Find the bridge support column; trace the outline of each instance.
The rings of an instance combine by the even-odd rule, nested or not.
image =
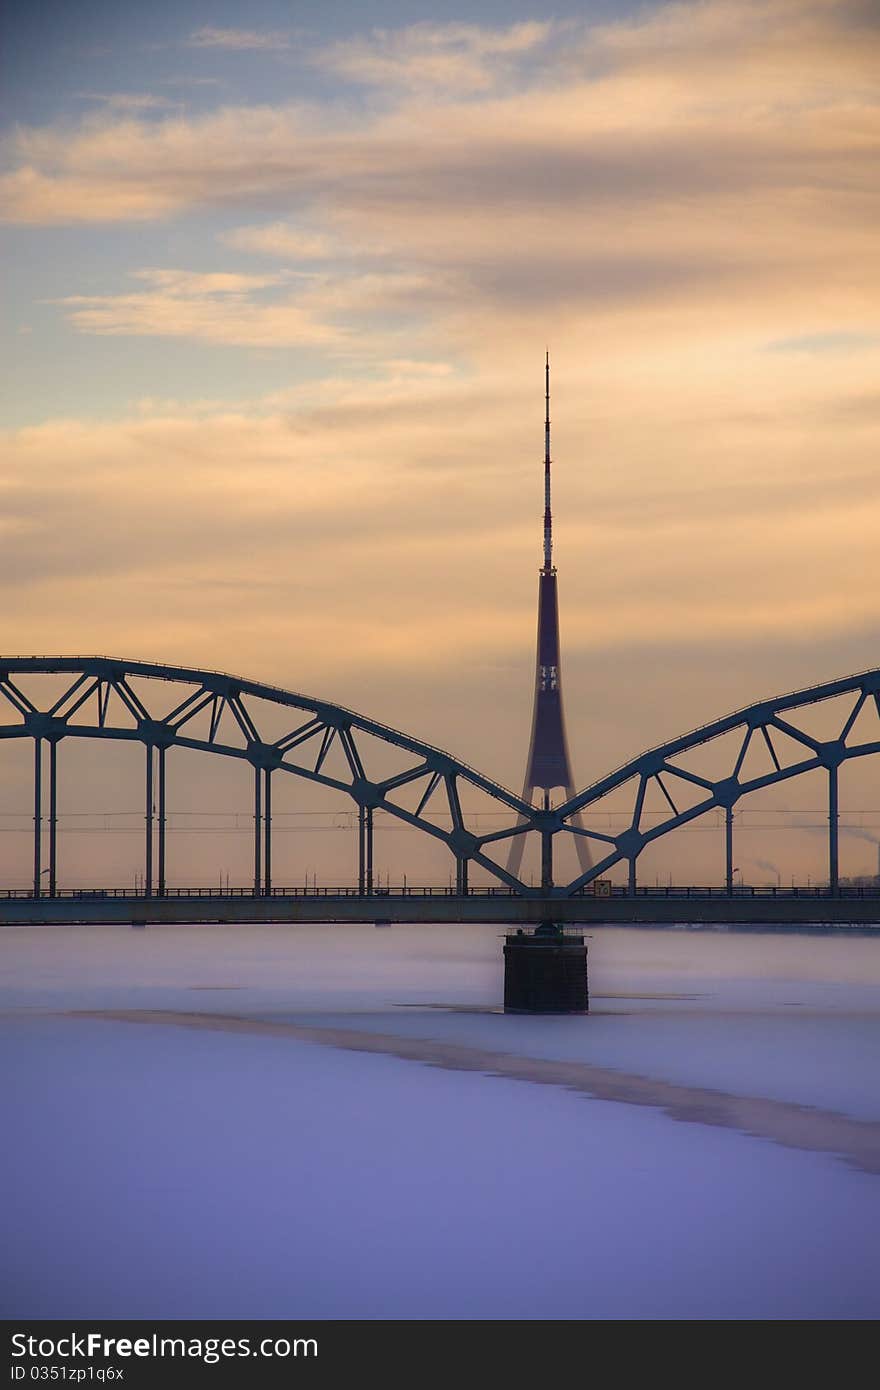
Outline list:
[[[628,860],[628,893],[635,896],[637,889],[637,868],[636,870],[637,859],[635,855]]]
[[[41,737],[35,737],[34,744],[34,816],[33,870],[34,878],[33,891],[34,897],[39,897],[41,892],[41,880],[42,868],[41,864],[42,830],[42,743]]]
[[[146,897],[152,897],[153,876],[153,745],[146,743],[146,776],[145,797],[146,801],[145,820],[145,860],[144,893]]]
[[[365,849],[365,808],[359,804],[358,809],[358,895],[364,897],[366,882]]]
[[[727,807],[725,813],[725,875],[726,891],[728,896],[733,896],[733,812],[732,807]]]
[[[456,892],[458,896],[466,896],[468,893],[468,861],[466,857],[458,857],[456,863]]]
[[[266,896],[271,895],[272,883],[272,867],[271,860],[272,838],[271,787],[271,769],[264,768],[264,841],[263,848],[264,870],[263,891]]]
[[[368,806],[365,810],[364,832],[365,846],[365,887],[367,896],[373,893],[373,808]]]
[[[261,769],[259,765],[255,763],[254,768],[254,884],[253,891],[255,896],[259,896],[261,891],[262,867],[262,824]]]
[[[49,740],[50,762],[49,803],[49,896],[54,899],[57,888],[57,740],[53,738]]]
[[[158,897],[164,897],[166,893],[166,843],[165,839],[167,818],[166,813],[166,749],[164,745],[158,748]]]
[[[504,1011],[515,1013],[585,1013],[589,1012],[587,950],[583,935],[565,935],[561,926],[547,921],[533,933],[520,930],[505,937]]]
[[[830,767],[829,772],[829,810],[828,814],[829,828],[829,891],[833,894],[838,893],[839,883],[839,818],[838,795],[838,767]]]
[[[552,889],[553,885],[553,834],[548,830],[542,830],[541,835],[541,889],[546,892]]]
[[[562,924],[546,919],[532,933],[521,930],[506,935],[504,949],[504,1012],[523,1013],[588,1013],[587,951],[583,934],[566,936]],[[553,892],[553,831],[544,827],[541,831],[541,889],[546,896]],[[549,809],[549,798],[545,791],[544,810]],[[460,868],[466,872],[466,860],[459,860]]]

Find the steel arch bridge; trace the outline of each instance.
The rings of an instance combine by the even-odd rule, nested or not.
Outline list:
[[[568,884],[565,891],[570,894],[624,860],[628,865],[629,889],[635,891],[637,859],[646,846],[714,809],[725,811],[726,886],[733,891],[733,808],[746,795],[822,769],[827,777],[829,889],[836,893],[839,886],[839,769],[845,761],[880,752],[880,670],[874,669],[772,698],[762,700],[645,752],[576,795],[557,812],[572,834],[586,834],[604,848],[604,854],[590,871]],[[629,783],[632,788],[630,823],[616,837],[589,826],[589,813],[599,800]],[[726,739],[728,762],[723,777],[695,773],[682,759],[696,750]],[[821,738],[791,722],[799,710],[833,701],[830,724],[836,729],[833,737]],[[649,827],[642,825],[646,793],[653,783],[659,790],[668,810],[663,818]],[[764,747],[772,770],[756,775],[743,775],[746,758],[756,742]],[[584,829],[570,823],[578,812],[584,817]],[[864,716],[872,712],[877,720],[864,721]],[[866,721],[871,737],[864,737]]]
[[[880,722],[865,739],[863,714],[874,711],[880,720],[880,670],[872,670],[753,704],[638,756],[556,808],[540,810],[443,751],[340,706],[223,673],[106,657],[0,657],[0,738],[34,740],[34,896],[42,896],[42,875],[47,872],[49,897],[57,892],[57,771],[59,742],[69,737],[137,742],[145,747],[145,896],[166,892],[166,756],[169,748],[187,748],[242,761],[254,770],[254,894],[272,892],[272,782],[275,774],[290,774],[349,795],[358,812],[358,888],[361,895],[373,892],[373,815],[377,808],[444,844],[455,861],[457,894],[467,894],[469,865],[478,865],[516,894],[565,897],[578,894],[620,862],[627,864],[629,891],[636,891],[638,857],[646,846],[715,809],[725,812],[726,884],[732,892],[734,806],[748,794],[820,769],[827,775],[829,889],[838,891],[838,773],[844,761],[880,752]],[[493,845],[503,849],[511,837],[533,834],[541,839],[541,889],[531,889],[492,857]],[[594,866],[566,884],[553,884],[554,844],[558,836],[585,836],[595,859]],[[511,819],[506,827],[482,835],[461,802],[464,786],[474,787]],[[797,710],[831,700],[840,714],[834,738],[819,738],[796,725]],[[734,735],[724,776],[709,776],[688,766],[688,754]],[[408,765],[388,777],[368,777],[364,743],[370,739],[397,751]],[[631,794],[624,830],[611,835],[597,810],[598,802],[626,787]],[[25,674],[71,678],[43,709],[15,681]],[[290,713],[288,732],[274,739],[267,734],[257,703]],[[756,739],[770,758],[770,772],[747,777],[743,766]],[[649,825],[645,818],[646,794],[658,788],[667,809],[663,818]],[[44,750],[48,759],[48,806],[43,810]],[[48,830],[48,869],[42,869],[43,827]],[[437,825],[438,810],[452,828]],[[335,749],[335,773],[328,770]]]

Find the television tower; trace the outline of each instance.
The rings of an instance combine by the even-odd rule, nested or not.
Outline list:
[[[551,790],[562,787],[568,801],[575,793],[565,729],[562,699],[557,584],[557,574],[552,558],[551,469],[550,434],[550,368],[548,351],[545,361],[545,425],[543,563],[539,575],[536,677],[531,737],[524,780],[523,801],[532,802],[536,791],[542,791],[542,806],[549,810]],[[509,872],[518,875],[523,854],[525,835],[517,835],[511,842],[507,867]],[[574,836],[581,871],[586,872],[592,865],[586,840],[581,836]]]

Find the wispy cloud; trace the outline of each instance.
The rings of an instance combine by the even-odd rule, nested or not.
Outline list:
[[[768,351],[801,354],[851,353],[877,348],[880,344],[880,334],[840,331],[829,331],[776,340],[768,344]]]
[[[307,261],[327,259],[342,252],[341,244],[325,233],[309,230],[290,223],[280,221],[271,224],[243,227],[224,233],[221,238],[224,244],[232,248],[261,255]]]
[[[203,26],[192,33],[186,41],[189,46],[200,48],[216,48],[228,50],[274,51],[290,48],[290,33],[281,31],[244,30],[240,29]]]
[[[75,95],[80,100],[93,102],[114,111],[136,112],[150,110],[166,110],[180,105],[180,103],[151,93],[125,92],[102,93],[98,92],[80,92]]]
[[[236,272],[216,272],[202,273],[160,268],[149,268],[134,272],[136,277],[145,281],[167,293],[181,297],[203,294],[208,295],[239,295],[276,286],[285,282],[286,277],[282,274],[270,275],[255,275]]]
[[[268,275],[147,268],[133,273],[147,288],[128,293],[66,296],[58,301],[78,331],[102,335],[175,337],[248,347],[335,346],[355,357],[371,359],[388,350],[388,344],[421,312],[451,296],[451,288],[432,278],[408,272],[354,273],[341,277],[284,271]],[[354,337],[354,329],[378,318],[368,336]]]
[[[177,86],[188,86],[195,87],[204,86],[211,87],[224,85],[223,80],[215,76],[197,76],[189,74],[185,74],[177,76],[167,76],[156,79],[160,85]]]
[[[60,301],[74,326],[84,332],[103,335],[175,337],[253,347],[328,344],[344,338],[344,330],[322,320],[306,306],[291,297],[266,301],[260,293],[289,283],[286,276],[256,276],[237,273],[202,273],[163,269],[145,269],[134,273],[148,287],[131,293],[65,297]]]
[[[548,22],[528,21],[497,30],[462,23],[442,25],[423,22],[401,30],[374,30],[369,36],[337,42],[313,55],[312,62],[356,82],[382,88],[397,87],[463,94],[485,92],[537,51],[561,26]]]

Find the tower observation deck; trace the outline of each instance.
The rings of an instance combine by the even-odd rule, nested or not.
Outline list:
[[[532,803],[537,792],[541,792],[541,804],[548,810],[551,804],[550,793],[557,788],[564,789],[566,801],[573,796],[575,788],[566,734],[563,706],[560,655],[557,572],[552,556],[551,461],[550,434],[550,368],[548,351],[545,361],[544,491],[543,564],[539,574],[536,674],[531,736],[524,778],[523,799]],[[518,875],[522,858],[524,836],[513,838],[507,868]],[[576,845],[582,873],[591,867],[588,847],[583,836],[576,836]]]

